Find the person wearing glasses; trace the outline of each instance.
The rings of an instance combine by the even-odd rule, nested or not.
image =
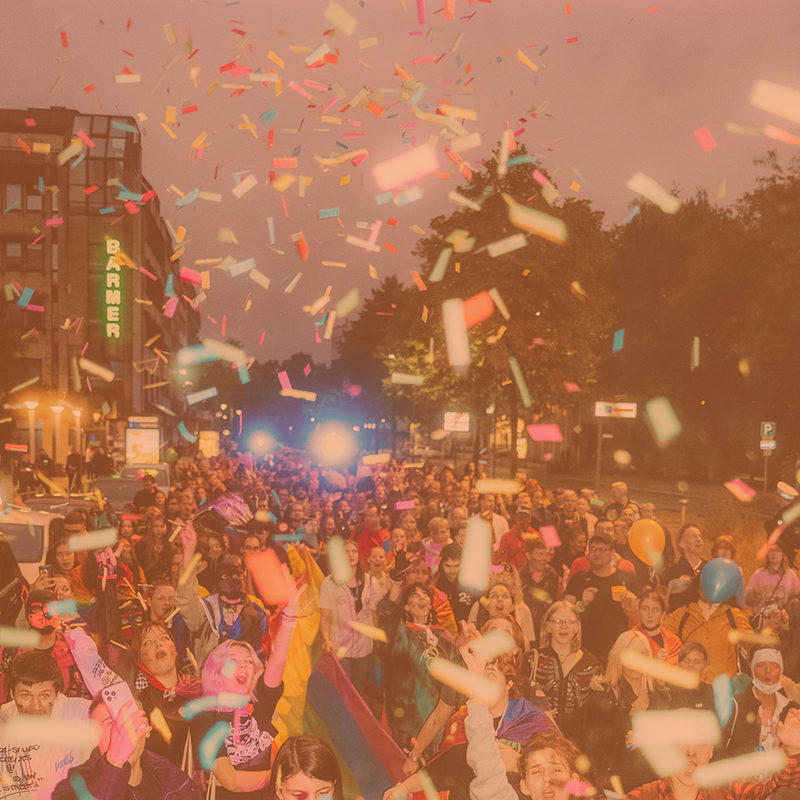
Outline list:
[[[597,658],[582,646],[582,630],[580,613],[574,604],[563,601],[557,601],[549,607],[542,620],[539,647],[529,655],[527,672],[532,685],[540,685],[550,705],[550,711],[563,734],[582,748],[583,744],[583,708],[589,694],[591,679],[603,675],[603,666]]]
[[[578,572],[570,579],[563,599],[575,605],[582,616],[583,642],[592,654],[601,659],[606,659],[618,636],[629,628],[629,622],[621,603],[629,592],[636,594],[638,586],[636,576],[632,573],[616,569],[613,563],[614,550],[612,536],[597,532],[590,538],[588,550],[589,570]]]

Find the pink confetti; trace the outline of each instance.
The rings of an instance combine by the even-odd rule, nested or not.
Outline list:
[[[405,510],[414,508],[414,503],[413,499],[408,501],[404,501],[396,502],[394,505],[395,510]]]
[[[501,565],[491,565],[490,568],[490,572],[498,573],[502,573],[504,569],[505,568]]]
[[[413,65],[417,65],[430,62],[435,61],[437,57],[435,54],[430,56],[424,57],[413,60]]]
[[[355,166],[357,166],[370,156],[368,152],[367,153],[363,153],[356,156],[350,162]]]
[[[198,285],[202,285],[202,278],[199,272],[182,266],[180,274],[180,279],[183,281]]]
[[[40,312],[44,312],[44,307],[39,305],[30,305],[26,306],[26,310],[31,311]]]
[[[46,221],[46,227],[50,227],[59,226],[63,224],[63,218],[52,218],[47,220]]]
[[[267,332],[262,332],[262,333],[259,339],[258,345],[261,346],[262,346],[265,338],[265,333]]]
[[[307,378],[311,371],[311,367],[309,363],[304,367],[303,371],[305,376],[306,376]]]
[[[579,392],[581,391],[578,385],[574,383],[568,382],[564,382],[565,389],[569,392]]]
[[[425,23],[425,15],[424,0],[417,0],[418,16],[418,20],[421,25]]]
[[[227,320],[227,319],[226,315],[223,315],[223,319],[221,329],[221,335],[225,335]]]
[[[170,299],[167,303],[164,312],[164,316],[168,318],[173,318],[176,309],[178,304],[179,298],[175,297]]]
[[[139,213],[139,209],[135,201],[131,200],[124,204],[124,206],[129,213],[133,215]]]
[[[541,526],[539,530],[543,541],[548,548],[556,548],[561,546],[561,541],[558,535],[557,530],[554,526],[548,525],[546,526]]]
[[[533,424],[526,427],[533,441],[544,442],[563,442],[563,437],[557,424]]]
[[[276,374],[283,390],[291,390],[292,386],[287,371],[281,371]]]
[[[95,143],[81,130],[77,131],[77,135],[87,146],[87,147],[91,149],[95,147]]]
[[[703,149],[703,150],[707,152],[715,148],[717,144],[707,127],[703,127],[696,131],[695,131],[694,135]]]
[[[34,119],[30,118],[26,118],[25,121],[27,126],[30,127],[36,126],[36,123]]]
[[[301,95],[307,99],[311,99],[312,97],[311,95],[293,81],[289,81],[289,87],[293,89]]]
[[[339,99],[335,94],[325,105],[320,108],[320,113],[324,113]]]
[[[417,148],[402,153],[373,167],[372,172],[380,191],[388,191],[402,184],[410,183],[423,176],[439,170],[439,162],[435,150],[431,145],[426,143]]]
[[[81,354],[81,356],[84,356],[88,348],[88,341],[87,341],[82,349]]]
[[[740,479],[736,478],[723,484],[739,501],[747,502],[751,501],[755,495],[755,491]]]
[[[540,185],[545,186],[549,183],[548,179],[537,170],[533,170],[532,176]]]

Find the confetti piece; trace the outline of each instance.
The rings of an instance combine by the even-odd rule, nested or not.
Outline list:
[[[439,163],[434,148],[428,143],[394,157],[373,167],[372,173],[381,191],[388,191],[402,184],[409,183],[425,175],[439,170]]]
[[[776,126],[770,125],[764,126],[764,134],[768,137],[781,142],[795,146],[800,146],[800,137],[794,135]]]
[[[527,426],[527,430],[533,441],[546,442],[563,442],[563,437],[557,424],[533,424]]]
[[[715,148],[717,144],[707,127],[703,127],[696,131],[695,131],[694,135],[697,140],[703,149],[703,150],[707,152]]]
[[[186,401],[188,405],[193,405],[206,400],[218,396],[218,391],[216,387],[211,387],[206,389],[186,395]]]
[[[69,536],[69,549],[73,552],[78,552],[103,548],[115,545],[117,541],[117,532],[115,528],[106,528],[88,533]]]
[[[378,46],[379,42],[377,37],[369,37],[371,38],[364,39],[359,41],[359,45],[360,49],[364,49],[375,46]]]
[[[137,83],[141,81],[141,74],[122,74],[115,76],[115,82],[118,84],[122,84]]]
[[[231,266],[230,271],[231,277],[235,277],[246,272],[252,271],[255,267],[255,262],[253,258],[250,258],[237,263]]]
[[[388,463],[391,459],[391,455],[388,453],[380,453],[376,454],[366,455],[362,456],[362,462],[365,466],[377,464]]]
[[[701,676],[696,672],[669,665],[660,660],[632,650],[625,650],[621,655],[621,660],[624,666],[660,681],[687,689],[697,689]]]
[[[391,375],[391,383],[401,385],[423,385],[425,379],[421,376],[417,376],[393,372]]]
[[[58,600],[47,603],[46,610],[46,617],[51,618],[61,615],[76,614],[78,611],[77,601],[73,600]]]
[[[167,39],[169,45],[173,45],[177,43],[177,40],[173,28],[171,24],[165,24],[163,27],[165,35]]]
[[[215,723],[199,744],[198,750],[200,763],[205,770],[212,771],[215,765],[219,749],[232,730],[231,724],[223,721]]]
[[[279,392],[281,396],[289,397],[306,400],[310,402],[315,402],[317,397],[315,392],[306,391],[294,389],[283,389]],[[330,317],[334,317],[332,313]]]
[[[293,581],[286,575],[278,558],[274,551],[268,549],[259,553],[246,555],[248,569],[259,590],[261,596],[268,605],[278,605],[288,601],[293,591]]]
[[[490,317],[494,310],[494,304],[489,292],[481,292],[463,302],[463,310],[465,327],[469,328]]]
[[[456,369],[466,368],[470,362],[469,340],[464,316],[462,300],[450,299],[443,302],[442,307],[442,313],[445,330],[446,344],[450,365]]]
[[[197,436],[193,434],[186,428],[185,423],[180,422],[178,428],[179,426],[179,431],[182,437],[191,443],[195,443],[197,440]]]
[[[328,543],[328,549],[331,571],[335,582],[340,585],[344,585],[351,579],[352,571],[348,561],[342,538],[339,536],[332,536]]]
[[[522,491],[523,487],[518,481],[505,479],[481,479],[475,482],[475,488],[480,493],[511,494],[516,494]]]
[[[657,443],[660,446],[665,446],[681,433],[682,426],[668,399],[663,397],[651,399],[646,404],[646,416]]]
[[[452,190],[448,195],[448,199],[449,201],[468,208],[475,211],[481,211],[481,206],[473,201]]]
[[[635,192],[643,196],[658,206],[666,213],[674,214],[678,211],[681,205],[681,201],[664,190],[656,181],[640,172],[636,172],[626,183],[626,187]]]
[[[524,64],[534,71],[538,71],[538,66],[534,63],[519,49],[517,52],[517,58]]]
[[[384,642],[388,642],[387,633],[380,628],[362,623],[357,621],[349,621],[348,624],[355,630],[365,636],[375,641]]]
[[[475,515],[468,520],[462,560],[459,572],[459,583],[482,593],[488,586],[490,558],[492,539],[492,531],[489,524]]]
[[[454,248],[446,248],[441,251],[436,263],[429,277],[429,281],[434,282],[438,282],[443,279],[451,256]]]
[[[612,345],[612,352],[618,352],[622,350],[624,346],[624,339],[625,329],[620,329],[615,331]]]
[[[257,180],[254,175],[251,174],[246,178],[237,186],[232,189],[232,193],[236,198],[240,198],[257,185]]]
[[[8,627],[0,627],[0,646],[14,648],[38,648],[40,641],[40,635],[36,630],[28,629],[27,630]]]
[[[561,546],[561,541],[556,528],[550,525],[540,526],[539,531],[545,544],[548,548],[556,548]]]
[[[501,687],[484,677],[470,673],[466,669],[441,658],[436,658],[430,663],[428,668],[432,676],[441,682],[454,688],[470,697],[478,697],[490,703],[496,702],[500,695]]]
[[[755,491],[740,479],[736,478],[724,483],[725,488],[729,490],[738,500],[745,502],[751,501],[755,495]]]
[[[251,279],[260,286],[266,290],[269,288],[270,283],[270,279],[268,278],[256,269],[251,269],[249,273]]]
[[[512,651],[515,646],[514,640],[505,631],[499,630],[492,630],[476,641],[472,646],[473,651],[487,662],[491,662],[498,656],[504,653]]]
[[[489,295],[498,309],[506,320],[510,320],[510,314],[496,287],[489,290]]]
[[[532,406],[532,402],[525,380],[516,357],[509,357],[509,363],[519,391],[524,407],[528,408]],[[529,429],[534,426],[529,426]]]
[[[28,744],[35,741],[40,747],[56,745],[62,746],[67,740],[73,748],[85,747],[92,748],[99,742],[100,730],[98,724],[90,720],[60,719],[22,715],[13,717],[4,723],[3,735],[5,743],[18,744]]]
[[[733,691],[730,677],[726,674],[721,674],[715,678],[712,684],[714,695],[715,706],[720,725],[726,725],[733,710]]]
[[[775,636],[762,633],[757,633],[740,630],[731,630],[728,634],[728,641],[734,645],[740,642],[776,647],[780,647],[780,639]]]
[[[574,43],[578,41],[578,37],[574,37],[566,40],[566,43],[569,44]]]
[[[750,103],[755,107],[794,122],[800,123],[800,91],[764,80],[757,81],[748,98]]]
[[[491,257],[497,257],[508,253],[526,246],[528,242],[523,234],[516,234],[492,243],[487,246],[487,251]]]
[[[337,319],[341,319],[355,309],[358,305],[360,301],[360,293],[358,288],[353,288],[342,298],[337,303],[335,307],[335,312]]]
[[[297,285],[299,281],[302,276],[302,273],[298,273],[287,286],[285,290],[284,289],[285,293],[290,294],[294,289]]]
[[[670,711],[647,711],[633,715],[633,740],[640,746],[659,774],[669,775],[686,768],[685,759],[679,747],[686,742],[686,731],[692,731],[692,744],[716,744],[720,738],[720,729],[714,712],[683,709]],[[640,658],[647,659],[647,657],[637,653]]]
[[[770,775],[784,769],[786,765],[786,755],[781,749],[769,749],[759,752],[751,753],[731,759],[726,759],[701,766],[695,771],[695,778],[697,785],[701,787],[726,786],[734,781],[764,775]]]

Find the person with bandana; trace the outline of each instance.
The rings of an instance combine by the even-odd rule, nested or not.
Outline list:
[[[263,659],[262,637],[269,641],[267,613],[247,596],[245,590],[246,573],[243,559],[237,555],[226,556],[219,564],[218,591],[201,600],[198,594],[198,579],[194,569],[188,570],[194,556],[197,540],[193,525],[188,522],[180,532],[184,547],[184,573],[176,588],[176,604],[194,639],[194,653],[201,669],[207,656],[219,644],[228,640],[245,641],[251,645],[259,657]]]
[[[726,742],[726,757],[733,757],[781,746],[775,734],[778,723],[784,722],[792,709],[800,710],[800,706],[789,698],[782,687],[783,661],[782,653],[777,649],[767,646],[756,650],[752,656],[750,668],[753,683],[734,697],[734,707],[729,726],[729,735]]]
[[[33,652],[38,652],[52,657],[61,674],[61,692],[67,697],[75,697],[91,700],[91,694],[87,688],[60,627],[59,614],[48,611],[48,605],[58,601],[57,594],[49,590],[33,590],[26,599],[27,622],[30,629],[38,632],[40,636],[38,645],[34,648],[26,647],[22,648],[4,647],[0,648],[0,702],[6,702],[11,699],[8,678],[18,660]]]
[[[395,742],[408,753],[414,745],[414,737],[437,706],[442,686],[430,673],[427,666],[430,660],[438,656],[452,661],[456,654],[452,636],[437,621],[433,603],[435,590],[429,586],[411,582],[404,590],[401,584],[391,580],[389,593],[378,603],[379,627],[387,634],[387,642],[381,649],[385,714]],[[438,753],[443,731],[439,732],[421,755],[427,761]]]

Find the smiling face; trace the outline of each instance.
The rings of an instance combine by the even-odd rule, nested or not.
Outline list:
[[[703,544],[703,538],[699,529],[695,527],[690,527],[685,530],[678,545],[683,551],[686,556],[698,557],[702,554]]]
[[[521,792],[535,800],[569,800],[571,794],[563,787],[569,779],[578,779],[577,773],[570,774],[568,766],[564,760],[550,747],[532,752],[528,757],[525,774],[520,784]]]
[[[626,523],[629,528],[634,523],[635,519],[635,511],[630,507],[625,506],[620,513],[620,519]]]
[[[156,626],[149,628],[142,638],[140,653],[140,663],[157,676],[170,674],[175,667],[177,653],[175,644],[170,633]]]
[[[230,651],[228,658],[228,663],[223,669],[220,679],[221,691],[245,695],[251,694],[255,681],[255,664],[249,649],[239,646],[233,646]]]

